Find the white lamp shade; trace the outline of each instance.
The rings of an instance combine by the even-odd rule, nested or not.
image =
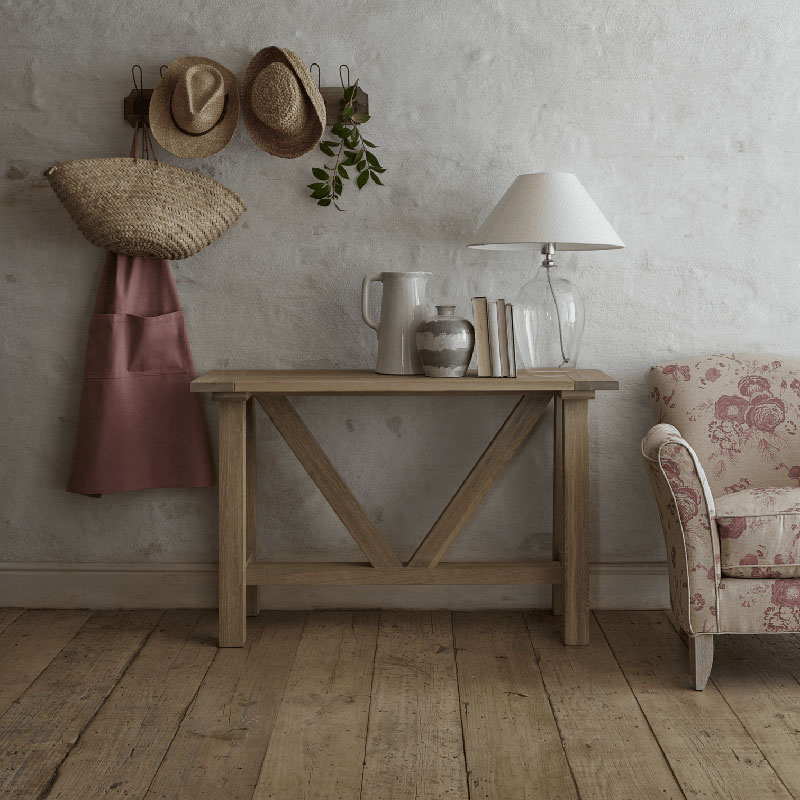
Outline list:
[[[526,174],[517,177],[479,229],[469,247],[487,249],[539,249],[543,244],[554,243],[557,250],[594,250],[623,248],[625,245],[574,174],[558,172]]]

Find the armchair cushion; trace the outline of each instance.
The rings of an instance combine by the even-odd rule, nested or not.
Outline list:
[[[716,519],[720,542],[721,571],[724,576],[739,578],[800,578],[800,488],[785,487],[744,490],[716,498]]]

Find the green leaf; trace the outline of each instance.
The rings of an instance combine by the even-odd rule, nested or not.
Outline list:
[[[337,195],[341,194],[342,190],[342,183],[340,178],[337,175],[334,179],[334,193]]]
[[[352,105],[348,103],[344,107],[341,113],[342,119],[346,121],[350,119],[353,115],[354,109]]]
[[[340,164],[338,168],[338,172],[341,177],[345,179],[349,179],[349,176],[344,166]]]
[[[355,92],[357,87],[351,86],[344,91],[344,99],[347,103],[352,100],[354,92]]]
[[[353,127],[349,132],[349,138],[353,143],[351,149],[356,147],[360,138],[359,132],[358,132],[357,128]]]
[[[366,161],[362,159],[357,165],[357,168],[359,172],[363,172],[366,167]]]
[[[360,191],[363,187],[367,182],[369,178],[369,172],[364,170],[359,176],[357,180],[357,185]]]
[[[311,196],[315,199],[318,199],[326,197],[330,195],[330,187],[324,187],[326,188],[319,189],[314,191]]]
[[[375,148],[379,147],[378,146],[366,139],[362,138],[362,142],[368,147]]]
[[[374,167],[373,165],[372,170],[375,172],[380,173],[384,173],[386,170],[386,168],[380,167]]]
[[[332,126],[331,131],[334,135],[338,136],[343,139],[349,135],[349,129],[345,126],[343,122],[337,122]]]
[[[329,140],[325,140],[320,143],[322,144],[333,147],[337,146],[337,142]]]
[[[358,112],[352,115],[352,121],[358,124],[362,124],[367,122],[371,116],[363,112]]]
[[[377,184],[382,186],[383,185],[381,181],[375,173],[376,172],[370,172],[369,174],[372,180]]]
[[[326,186],[328,184],[320,182],[316,182],[314,183],[306,185],[311,189],[314,190],[322,188]]]
[[[318,200],[317,205],[322,206],[326,206],[330,205],[331,201],[330,197],[327,199],[322,199]]]
[[[366,151],[365,154],[367,160],[371,166],[375,167],[380,168],[381,166],[376,157],[372,152]]]
[[[320,150],[325,154],[333,158],[335,154],[332,148],[323,143],[320,146]]]
[[[324,181],[328,180],[330,176],[326,170],[321,168],[316,168],[312,168],[312,174],[317,178]]]

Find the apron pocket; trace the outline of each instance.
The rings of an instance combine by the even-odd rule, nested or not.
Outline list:
[[[187,349],[183,313],[179,311],[162,315],[147,317],[125,314],[94,314],[90,324],[85,372],[86,378],[112,378],[133,377],[137,375],[180,373],[187,371]]]

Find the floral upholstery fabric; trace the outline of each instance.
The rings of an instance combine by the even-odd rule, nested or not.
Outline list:
[[[707,472],[714,497],[751,488],[800,485],[800,361],[768,356],[733,354],[685,360],[652,368],[649,375],[650,396],[659,414],[660,421],[674,425],[694,449]]]
[[[718,539],[712,514],[713,502],[703,470],[692,449],[672,425],[659,425],[650,432],[643,443],[643,456],[659,508],[666,543],[669,568],[671,606],[680,626],[689,633],[717,632],[717,587],[720,580]]]
[[[779,487],[746,490],[723,496],[716,503],[716,520],[720,539],[721,571],[724,576],[746,578],[800,578],[800,488]]]
[[[796,632],[800,631],[800,579],[751,579],[723,578],[719,586],[720,632],[731,633],[765,633]]]
[[[667,550],[671,604],[680,627],[691,635],[706,633],[800,632],[800,368],[800,361],[780,357],[732,354],[691,359],[652,368],[649,375],[650,397],[659,412],[660,423],[652,428],[642,442],[642,453],[659,508]]]

